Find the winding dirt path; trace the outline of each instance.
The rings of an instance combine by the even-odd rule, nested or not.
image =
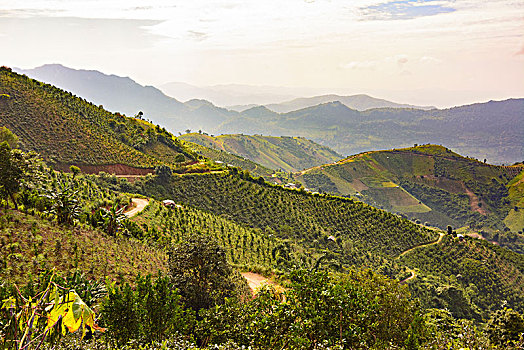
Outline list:
[[[409,249],[401,253],[397,258],[397,259],[415,249],[432,245],[437,244],[439,244],[442,240],[446,233],[442,232],[439,232],[439,237],[436,241],[416,246]],[[416,272],[412,269],[406,266],[406,267],[411,274],[409,277],[404,279],[399,282],[400,284],[404,284],[413,279],[417,276]]]
[[[416,277],[417,276],[415,271],[409,268],[408,269],[411,274],[411,276],[399,282],[399,284],[404,284],[410,280]]]
[[[436,241],[420,245],[416,246],[413,247],[401,253],[397,258],[397,259],[415,249],[432,245],[440,243],[445,235],[445,233],[443,232],[439,232],[439,237]]]
[[[146,199],[140,198],[132,198],[133,207],[127,211],[124,212],[124,216],[125,215],[129,218],[133,217],[134,216],[143,210],[149,203],[150,202]]]

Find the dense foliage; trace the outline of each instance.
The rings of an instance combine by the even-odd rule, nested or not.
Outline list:
[[[409,266],[418,270],[422,277],[415,280],[412,287],[415,295],[420,298],[429,306],[449,309],[455,316],[463,318],[485,318],[488,313],[506,306],[523,311],[524,299],[524,256],[499,247],[487,242],[469,238],[461,239],[448,235],[443,239],[441,244],[422,247],[404,255],[399,259]],[[440,283],[436,283],[433,276],[438,277]]]

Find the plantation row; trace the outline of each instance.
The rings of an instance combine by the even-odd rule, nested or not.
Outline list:
[[[149,205],[138,215],[131,220],[136,223],[142,228],[144,237],[153,244],[157,244],[163,247],[168,247],[172,244],[186,240],[191,237],[200,234],[213,239],[221,246],[225,248],[228,262],[245,267],[275,267],[280,257],[277,248],[276,237],[262,233],[259,229],[253,229],[241,226],[231,221],[215,215],[185,206],[170,208],[165,207],[157,201],[151,201]]]
[[[273,186],[260,184],[252,180],[246,181],[238,175],[223,173],[219,174],[174,176],[168,183],[161,183],[156,180],[135,184],[135,190],[149,196],[153,195],[163,198],[167,198],[211,212],[217,215],[224,216],[238,223],[265,231],[269,228],[277,233],[280,238],[295,240],[304,244],[317,243],[327,247],[327,241],[334,240],[338,246],[349,244],[386,256],[393,257],[414,246],[436,240],[436,233],[393,215],[359,202],[341,198],[313,195],[301,191],[287,190]],[[382,244],[387,241],[387,245]]]
[[[464,298],[464,304],[459,307],[451,304],[450,310],[461,312],[456,308],[467,308],[468,300],[478,308],[472,310],[473,316],[478,318],[485,317],[490,311],[499,309],[503,305],[519,310],[523,310],[524,300],[524,256],[496,246],[490,243],[469,238],[461,240],[448,235],[444,237],[441,244],[424,247],[412,251],[400,258],[401,262],[412,268],[418,269],[422,275],[431,279],[431,276],[438,276],[444,279],[439,282],[457,287],[456,293],[464,295],[456,299]],[[415,296],[419,296],[420,289],[427,289],[429,287],[415,284]],[[432,305],[439,308],[443,305]],[[457,315],[465,317],[469,315]]]

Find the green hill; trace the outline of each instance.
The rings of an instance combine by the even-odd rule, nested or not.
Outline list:
[[[296,179],[312,189],[360,198],[373,205],[443,228],[448,225],[457,226],[468,225],[475,229],[505,230],[507,226],[514,232],[522,231],[519,208],[522,204],[522,175],[523,167],[519,165],[508,167],[496,166],[463,157],[441,146],[425,145],[403,149],[362,153],[345,159],[336,163],[313,168],[296,174]],[[505,225],[507,221],[511,227]]]
[[[467,237],[463,240],[447,235],[440,244],[423,247],[414,250],[402,256],[400,260],[416,271],[417,277],[412,283],[412,290],[415,296],[420,297],[427,306],[450,309],[456,317],[465,318],[478,318],[485,317],[487,312],[500,309],[502,304],[508,307],[519,309],[524,303],[524,256],[499,247],[488,242],[474,239]]]
[[[188,163],[196,157],[181,145],[178,140],[164,129],[142,120],[111,113],[82,99],[55,87],[12,72],[9,68],[2,67],[0,71],[0,125],[12,130],[20,139],[20,144],[23,149],[36,151],[49,163],[64,168],[71,164],[83,166],[123,165],[135,168],[150,168],[163,164],[174,164],[177,155],[182,154]]]
[[[343,157],[326,147],[304,138],[298,137],[277,137],[257,135],[245,135],[241,134],[233,135],[222,135],[214,137],[202,134],[193,133],[180,136],[181,139],[189,141],[205,146],[209,148],[221,150],[244,157],[271,169],[287,171],[287,172],[296,171],[315,166],[336,161]]]
[[[354,268],[366,267],[408,285],[413,295],[420,298],[422,307],[448,308],[455,316],[485,320],[489,312],[509,306],[523,312],[523,255],[473,238],[457,239],[447,236],[437,240],[442,233],[354,199],[273,186],[239,168],[224,167],[210,173],[194,174],[164,174],[140,178],[133,182],[110,175],[72,175],[53,171],[42,165],[34,167],[39,173],[33,186],[23,186],[16,195],[20,211],[1,208],[0,220],[2,277],[19,282],[52,266],[63,273],[80,267],[94,279],[111,278],[130,281],[137,274],[166,270],[166,253],[172,245],[201,234],[218,242],[224,249],[226,259],[236,267],[284,275],[297,269],[347,272]],[[378,192],[377,198],[412,213],[423,215],[438,211],[412,193],[430,188],[443,196],[439,211],[444,218],[457,221],[475,219],[477,224],[498,226],[503,215],[514,224],[519,224],[522,173],[519,167],[497,167],[462,157],[443,147],[429,145],[407,149],[361,154],[327,166],[320,166],[301,173],[302,177],[312,174],[316,182],[345,190],[344,194],[363,193],[366,199]],[[112,156],[122,164],[131,153],[157,164],[171,164],[166,158],[180,154],[192,155],[185,144],[173,138],[173,147],[158,139],[164,131],[145,122],[123,117],[124,132],[115,131],[110,120],[116,116],[59,90],[2,69],[2,123],[19,134],[24,149],[36,149],[42,143],[45,159],[53,159],[50,155],[65,163],[83,155],[101,159],[101,164]],[[139,194],[150,198],[150,206],[131,220],[123,220],[121,230],[110,230],[115,221],[104,209],[119,208],[129,204],[129,198]],[[104,148],[82,149],[67,141],[52,148],[59,118],[64,122],[67,137],[79,137],[84,145],[107,140],[107,148],[115,147],[113,153]],[[121,140],[135,135],[129,131],[134,122],[148,126],[145,132],[158,138],[144,143],[141,150]],[[59,223],[57,205],[63,205],[62,198],[79,200],[78,214],[72,224]],[[164,199],[170,199],[179,204],[170,210],[159,203]],[[41,108],[47,108],[54,124],[46,125]],[[69,187],[72,191],[59,198],[49,194]],[[48,140],[36,133],[34,125],[40,125]],[[168,147],[154,154],[152,144]],[[407,195],[390,194],[388,189],[403,190]],[[465,219],[461,210],[473,210],[473,215]],[[28,113],[35,120],[18,117],[19,112]],[[137,161],[126,165],[139,167],[146,165]],[[3,201],[0,206],[9,206],[10,202]],[[77,130],[88,131],[87,136]]]
[[[183,141],[185,146],[194,152],[208,159],[241,168],[248,171],[254,175],[258,176],[262,176],[265,178],[269,178],[275,171],[261,165],[243,157],[218,149],[208,147],[189,141]]]

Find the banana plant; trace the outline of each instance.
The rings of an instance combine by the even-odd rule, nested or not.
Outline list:
[[[58,339],[68,333],[72,333],[81,330],[83,338],[88,329],[102,331],[106,331],[95,324],[95,314],[79,296],[76,291],[62,287],[53,281],[53,274],[46,289],[32,297],[26,298],[17,290],[17,295],[3,300],[0,310],[3,314],[4,321],[1,331],[3,348],[20,350],[39,349],[47,338]]]
[[[119,208],[115,203],[110,209],[102,208],[102,216],[104,219],[104,226],[106,233],[112,236],[115,236],[123,226],[123,223],[127,218],[124,213],[124,208],[117,209]]]

